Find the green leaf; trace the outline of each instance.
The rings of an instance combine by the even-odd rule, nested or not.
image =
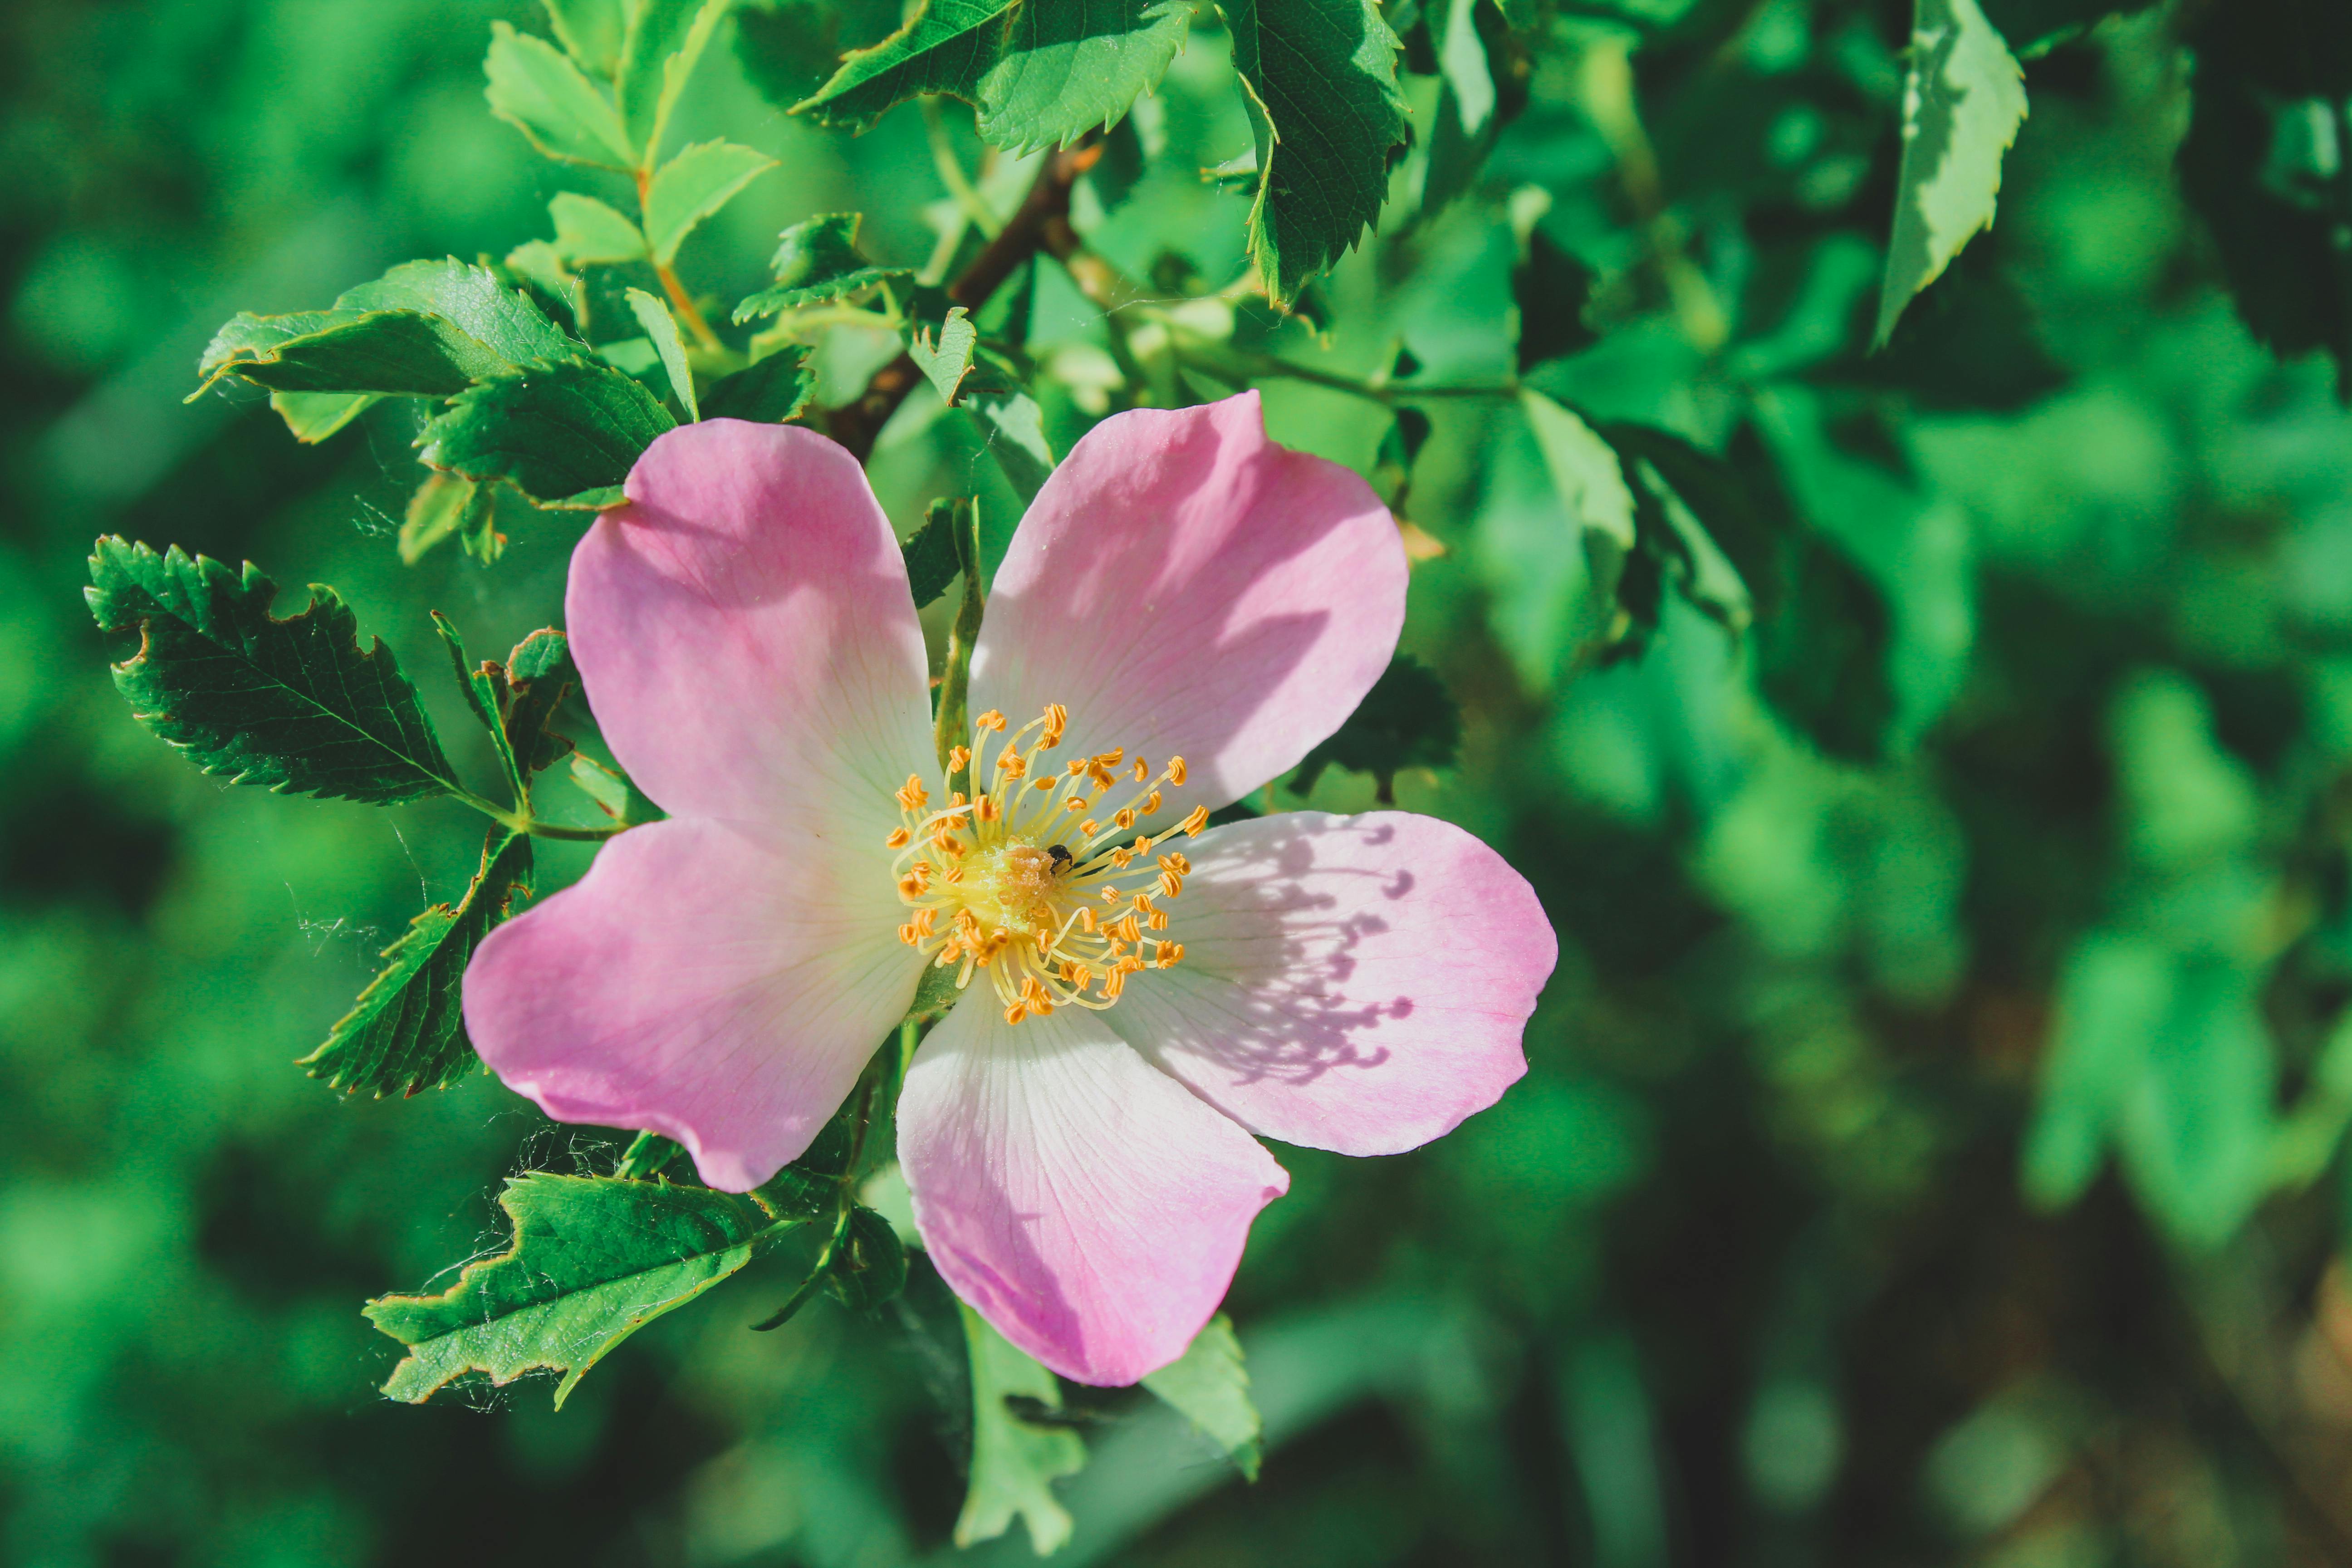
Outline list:
[[[510,1179],[499,1200],[513,1226],[513,1241],[506,1253],[467,1265],[456,1283],[437,1296],[391,1296],[369,1302],[364,1313],[379,1330],[410,1348],[383,1389],[391,1398],[417,1404],[457,1378],[478,1373],[500,1386],[533,1370],[562,1372],[553,1397],[558,1409],[588,1369],[639,1327],[691,1300],[745,1266],[774,1236],[800,1220],[775,1216],[752,1197],[668,1184],[533,1173]]]
[[[1937,278],[1971,237],[1992,224],[2003,159],[2028,111],[2021,68],[1975,0],[1916,0],[1895,217],[1874,342],[1885,345],[1907,302]]]
[[[887,280],[913,276],[909,269],[876,267],[866,260],[856,247],[862,218],[860,213],[820,214],[783,229],[772,266],[777,285],[740,302],[732,315],[736,325],[788,309],[830,301]]]
[[[493,22],[493,40],[485,62],[487,96],[494,113],[519,128],[541,153],[559,160],[627,172],[635,169],[637,157],[614,106],[562,51],[536,36],[518,33],[508,22]]]
[[[573,742],[548,728],[558,709],[579,678],[564,632],[551,627],[535,631],[510,650],[504,671],[503,735],[526,780],[572,752]]]
[[[1517,312],[1517,365],[1522,374],[1551,359],[1574,353],[1598,342],[1600,337],[1584,323],[1583,312],[1598,278],[1592,269],[1536,229],[1528,234],[1526,255],[1512,275],[1512,290]]]
[[[436,610],[430,616],[451,659],[454,674],[475,718],[492,737],[504,775],[519,804],[525,798],[525,782],[509,742],[501,718],[506,700],[504,674],[499,666],[486,661],[477,667],[469,658],[457,627],[447,616]]]
[[[1247,227],[1249,249],[1270,300],[1284,307],[1296,300],[1307,280],[1334,263],[1376,218],[1386,194],[1390,156],[1409,136],[1405,102],[1396,84],[1394,60],[1400,43],[1370,0],[1221,0],[1255,141],[1257,184]]]
[[[625,25],[624,0],[545,0],[553,31],[567,53],[586,71],[599,78],[611,79],[617,68]]]
[[[943,403],[954,406],[961,383],[973,368],[973,356],[978,344],[978,332],[964,306],[952,306],[934,335],[927,324],[916,323],[908,340],[908,353],[938,392]]]
[[[451,791],[455,777],[413,689],[381,640],[361,650],[355,617],[332,589],[314,584],[309,606],[299,615],[280,620],[268,614],[277,586],[249,563],[241,575],[217,562],[109,537],[97,542],[86,597],[101,631],[141,630],[142,645],[134,658],[114,667],[114,681],[142,724],[184,752],[205,772],[284,793],[328,795],[373,804],[395,804]]]
[[[721,140],[686,146],[656,174],[645,200],[646,233],[656,264],[668,266],[687,236],[761,174],[776,166],[776,160],[753,149]]]
[[[511,368],[532,361],[578,355],[583,346],[567,335],[520,289],[503,281],[489,268],[446,258],[405,262],[388,270],[381,279],[349,289],[335,303],[338,310],[409,310],[447,320]]]
[[[1473,541],[1477,566],[1489,592],[1488,620],[1523,682],[1534,691],[1547,691],[1579,659],[1606,651],[1623,637],[1631,623],[1619,605],[1636,546],[1635,503],[1614,451],[1577,416],[1540,395],[1526,390],[1519,399],[1528,439],[1506,438],[1492,465]]]
[[[1015,152],[1068,144],[1087,132],[1117,122],[1139,96],[1155,88],[1185,41],[1192,8],[1184,0],[1026,0],[1011,12],[997,58],[978,83],[979,132],[991,144]]]
[[[503,551],[504,536],[495,531],[495,505],[491,489],[447,473],[430,473],[412,497],[396,540],[402,563],[413,565],[445,539],[457,538],[467,554],[485,565],[494,563]]]
[[[276,392],[270,395],[270,406],[280,416],[296,439],[305,444],[317,444],[334,435],[379,400],[376,394]]]
[[[569,767],[572,780],[611,819],[631,826],[663,819],[667,814],[640,792],[627,777],[583,754],[574,752]]]
[[[1178,1361],[1142,1378],[1142,1386],[1180,1412],[1232,1458],[1246,1479],[1254,1482],[1258,1477],[1262,1454],[1262,1423],[1249,1394],[1250,1381],[1230,1318],[1220,1312],[1207,1323]]]
[[[926,0],[918,13],[900,29],[873,47],[850,54],[821,89],[793,109],[826,125],[864,131],[898,102],[926,93],[946,93],[975,104],[982,100],[982,80],[998,61],[1016,0]]]
[[[721,378],[710,385],[701,398],[702,418],[734,418],[761,423],[779,423],[792,419],[805,408],[815,391],[815,380],[806,364],[809,351],[805,345],[788,345],[773,352],[745,369]]]
[[[1309,794],[1325,767],[1334,764],[1374,776],[1381,804],[1393,805],[1393,779],[1402,769],[1449,767],[1457,759],[1461,728],[1459,710],[1438,676],[1409,655],[1398,654],[1340,729],[1307,753],[1287,788],[1299,796]]]
[[[1034,500],[1056,462],[1045,433],[1043,409],[1026,392],[967,388],[962,403],[1002,472],[1024,506]]]
[[[475,948],[489,930],[508,917],[515,900],[531,892],[532,856],[529,837],[496,827],[486,841],[480,867],[458,905],[436,904],[414,919],[407,931],[381,955],[392,962],[360,995],[352,1010],[335,1025],[325,1043],[297,1063],[316,1078],[349,1093],[409,1096],[457,1082],[478,1059],[464,1027],[460,1000],[461,979]]]
[[[643,384],[601,363],[567,361],[527,366],[521,374],[471,388],[425,427],[418,441],[426,465],[480,481],[503,478],[541,503],[561,503],[585,492],[602,492],[619,486],[645,447],[676,423]]]
[[[665,303],[648,292],[633,288],[626,291],[625,300],[655,350],[674,395],[688,423],[700,419],[695,390],[683,343],[674,320]]]
[[[870,1207],[856,1206],[850,1211],[846,1230],[827,1265],[826,1289],[848,1310],[865,1311],[887,1303],[904,1289],[908,1268],[907,1250],[887,1220]]]
[[[914,604],[919,609],[930,604],[945,592],[962,568],[955,536],[957,502],[943,498],[930,502],[922,526],[901,545]]]
[[[2032,58],[2084,34],[2109,16],[2134,14],[2150,8],[2157,0],[1984,0],[1983,9],[1989,20],[2000,29],[2020,58]]]
[[[876,44],[903,25],[902,8],[893,0],[758,0],[737,8],[736,54],[754,89],[771,102],[788,109],[814,94],[833,75],[845,53]]]
[[[566,266],[572,268],[592,265],[615,265],[645,258],[650,253],[646,238],[635,222],[604,202],[575,193],[561,192],[549,204],[556,232],[554,248]]]
[[[954,1530],[954,1542],[961,1549],[1003,1534],[1017,1513],[1026,1525],[1033,1549],[1042,1556],[1066,1545],[1075,1526],[1053,1491],[1050,1482],[1082,1469],[1087,1456],[1083,1443],[1074,1431],[1022,1421],[1006,1403],[1012,1397],[1032,1399],[1050,1409],[1060,1409],[1063,1395],[1053,1373],[1013,1345],[968,1306],[959,1303],[968,1342],[973,1403],[972,1456],[967,1496]]]
[[[671,114],[713,33],[730,7],[732,0],[635,0],[630,10],[616,79],[619,117],[626,135],[650,163],[658,152]]]

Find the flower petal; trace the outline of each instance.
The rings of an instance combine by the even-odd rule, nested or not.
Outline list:
[[[1494,1101],[1527,1070],[1520,1037],[1557,957],[1556,938],[1532,889],[1496,853],[1462,829],[1433,818],[1389,811],[1348,817],[1301,811],[1217,827],[1188,846],[1192,866],[1164,935],[1185,948],[1179,966],[1136,974],[1105,1019],[1144,1055],[1252,1131],[1292,1143],[1360,1155],[1399,1152],[1432,1141]]]
[[[911,1001],[921,960],[896,940],[897,896],[887,879],[836,886],[824,856],[725,824],[689,818],[651,823],[607,842],[583,879],[491,932],[474,954],[464,982],[465,1024],[482,1058],[501,1079],[559,1121],[656,1131],[685,1145],[709,1186],[748,1191],[800,1153],[851,1090],[859,1070]]]
[[[802,427],[714,419],[665,433],[640,458],[625,484],[630,504],[602,515],[574,550],[566,599],[568,627],[587,696],[607,744],[640,787],[672,814],[761,821],[817,834],[850,832],[879,841],[898,821],[891,795],[912,769],[933,772],[926,657],[898,545],[856,460],[834,442]]]
[[[1102,1386],[1131,1384],[1179,1357],[1216,1309],[1237,1266],[1251,1220],[1288,1185],[1288,1175],[1240,1128],[1140,1059],[1092,1014],[1074,1007],[1008,1026],[982,994],[961,1003],[925,1042],[908,1076],[898,1108],[899,1150],[919,1228],[941,1276],[1010,1341],[1065,1377]]]
[[[1068,756],[1121,746],[1159,764],[1173,753],[1187,759],[1190,788],[1170,793],[1171,811],[1223,805],[1286,772],[1344,721],[1389,664],[1402,622],[1408,568],[1395,522],[1360,477],[1335,463],[1276,446],[1265,437],[1258,396],[1252,391],[1207,406],[1124,412],[1102,422],[1077,443],[1032,503],[998,572],[971,666],[971,709],[1001,708],[1017,726],[1054,701],[1069,709]]]

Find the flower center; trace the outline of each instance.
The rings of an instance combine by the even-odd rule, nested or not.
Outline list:
[[[991,738],[1004,736],[1008,721],[992,709],[974,719],[971,745],[954,747],[947,762],[947,805],[935,810],[920,776],[911,774],[897,795],[903,824],[888,836],[899,894],[911,914],[898,934],[940,967],[955,969],[960,989],[984,971],[1013,1026],[1065,1005],[1105,1009],[1119,999],[1127,976],[1149,967],[1171,967],[1182,959],[1182,945],[1148,934],[1166,930],[1165,902],[1179,896],[1191,868],[1186,857],[1159,847],[1177,835],[1198,835],[1209,815],[1203,806],[1158,834],[1135,833],[1136,824],[1161,809],[1161,787],[1184,785],[1186,763],[1174,756],[1158,773],[1122,748],[1055,763],[1045,756],[1062,743],[1067,710],[1055,703],[989,754]],[[973,795],[951,787],[967,773]]]

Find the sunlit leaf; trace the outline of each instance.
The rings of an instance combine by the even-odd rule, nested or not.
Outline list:
[[[761,174],[776,166],[775,160],[753,149],[719,140],[686,146],[656,174],[646,195],[645,233],[656,262],[665,266],[673,260],[686,236]]]
[[[968,1306],[960,1305],[969,1347],[973,1407],[972,1458],[967,1495],[953,1534],[961,1548],[1003,1534],[1016,1515],[1024,1519],[1034,1550],[1041,1555],[1056,1551],[1069,1540],[1074,1521],[1053,1492],[1051,1482],[1082,1469],[1087,1457],[1083,1442],[1072,1430],[1024,1422],[1007,1405],[1008,1398],[1032,1399],[1049,1409],[1060,1409],[1063,1396],[1054,1374],[1013,1345]]]
[[[1180,1412],[1229,1456],[1249,1481],[1257,1479],[1262,1456],[1262,1421],[1249,1393],[1250,1380],[1230,1319],[1220,1312],[1205,1325],[1178,1362],[1145,1376],[1141,1385]]]
[[[552,503],[619,486],[647,445],[676,423],[651,394],[631,377],[602,365],[571,361],[526,367],[522,374],[471,388],[425,427],[418,441],[426,465],[478,480],[506,479],[540,501]]]
[[[541,153],[555,159],[626,171],[637,162],[631,142],[614,106],[562,50],[533,35],[518,33],[508,22],[493,22],[493,40],[485,63],[489,103],[494,112],[520,130]]]

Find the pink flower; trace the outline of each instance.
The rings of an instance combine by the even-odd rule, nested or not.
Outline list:
[[[1553,933],[1526,881],[1460,828],[1413,814],[1284,814],[1201,831],[1206,814],[1286,773],[1345,719],[1389,662],[1403,616],[1407,566],[1391,518],[1352,472],[1268,442],[1255,393],[1203,407],[1119,414],[1080,440],[1030,508],[997,574],[971,670],[972,804],[950,792],[934,752],[926,656],[898,546],[855,459],[808,429],[714,419],[662,436],[574,552],[566,605],[572,644],[593,709],[618,761],[672,816],[608,842],[583,879],[490,934],[467,971],[464,1010],[472,1039],[498,1075],[559,1120],[656,1131],[684,1144],[712,1187],[749,1190],[802,1152],[908,1007],[926,965],[947,965],[967,988],[914,1058],[898,1108],[899,1155],[929,1253],[949,1284],[1022,1349],[1078,1382],[1125,1384],[1178,1357],[1223,1299],[1256,1214],[1288,1178],[1251,1134],[1364,1156],[1413,1149],[1490,1104],[1525,1071],[1520,1033],[1557,956]]]

